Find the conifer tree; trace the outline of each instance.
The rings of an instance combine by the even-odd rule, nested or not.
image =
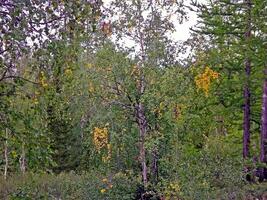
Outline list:
[[[232,79],[234,74],[239,74],[239,77],[242,84],[243,102],[242,106],[243,110],[243,156],[244,160],[250,160],[251,156],[250,146],[251,134],[252,130],[251,129],[252,122],[256,121],[252,114],[256,112],[255,101],[252,105],[252,99],[257,98],[257,94],[252,90],[257,86],[258,82],[255,79],[255,73],[260,71],[262,69],[259,65],[263,58],[259,58],[253,51],[253,49],[259,49],[256,42],[259,38],[258,34],[259,28],[263,22],[262,17],[256,14],[258,9],[258,5],[264,4],[264,1],[242,0],[233,1],[231,0],[216,0],[214,1],[210,0],[207,4],[203,5],[192,3],[198,8],[200,20],[200,23],[195,31],[208,35],[209,41],[213,48],[217,49],[214,61],[213,60],[214,65],[222,66],[220,70],[226,72],[228,75],[228,79]],[[251,169],[249,167],[245,167],[246,173],[251,173]],[[222,97],[222,102],[224,102],[224,97]],[[247,175],[248,180],[251,178]]]

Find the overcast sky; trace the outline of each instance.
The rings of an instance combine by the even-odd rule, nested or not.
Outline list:
[[[183,22],[183,24],[175,23],[176,25],[176,31],[173,35],[173,36],[176,41],[179,40],[184,41],[188,39],[190,35],[190,32],[189,28],[195,25],[197,21],[197,18],[196,13],[192,12],[193,11],[188,11],[188,21]],[[113,0],[103,0],[104,4],[107,4]],[[192,0],[184,0],[185,4],[190,4],[190,1]],[[207,1],[208,0],[199,0],[197,1],[203,3]]]

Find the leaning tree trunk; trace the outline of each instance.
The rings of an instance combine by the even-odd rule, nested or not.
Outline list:
[[[250,117],[251,113],[250,107],[250,95],[251,97],[250,91],[249,82],[251,70],[251,62],[249,54],[249,50],[248,46],[246,50],[245,63],[245,76],[246,78],[244,88],[244,104],[243,111],[244,115],[243,124],[243,157],[245,160],[248,159],[249,155],[250,137],[250,121],[251,121]],[[247,6],[247,24],[245,34],[245,40],[247,47],[251,36],[251,0],[244,0],[244,2]],[[249,174],[250,170],[246,165],[245,170],[245,172]],[[251,180],[251,176],[247,175],[247,180]]]
[[[261,123],[261,127],[260,144],[260,162],[264,164],[267,164],[267,76],[267,69],[265,69],[265,73],[264,71],[265,77],[263,87],[262,104]],[[264,167],[260,169],[260,180],[262,180],[267,179],[267,171],[266,167]]]

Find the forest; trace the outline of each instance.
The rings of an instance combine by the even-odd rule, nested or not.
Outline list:
[[[7,200],[181,200],[267,200],[267,0],[57,0],[0,0],[0,199]],[[186,31],[181,27],[190,20],[192,13],[197,16],[197,21],[190,29],[190,37],[183,41],[176,38]]]

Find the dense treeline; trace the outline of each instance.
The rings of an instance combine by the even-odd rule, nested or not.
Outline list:
[[[7,199],[201,199],[240,199],[267,198],[267,81],[266,77],[267,57],[267,2],[263,0],[209,0],[203,4],[194,2],[152,0],[144,1],[138,0],[112,1],[105,5],[101,0],[59,1],[50,0],[24,1],[7,0],[0,2],[0,89],[0,142],[2,149],[0,157],[0,168],[3,176],[0,182],[0,198]],[[191,37],[185,42],[178,42],[171,37],[178,23],[185,23],[189,11],[197,13],[199,20],[196,26],[191,29]]]

